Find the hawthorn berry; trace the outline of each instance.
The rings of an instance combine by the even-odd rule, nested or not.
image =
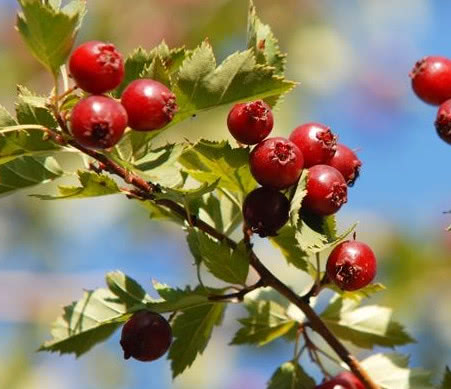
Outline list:
[[[131,357],[140,361],[152,361],[157,359],[164,355],[169,348],[172,341],[172,331],[168,322],[164,317],[157,313],[148,311],[138,311],[123,326],[120,343],[124,352],[124,359],[128,359]]]
[[[435,125],[436,130],[440,138],[447,143],[451,145],[451,99],[441,104],[438,110]]]
[[[315,165],[324,164],[334,156],[336,149],[337,137],[332,133],[331,128],[320,123],[310,122],[299,126],[294,129],[289,138],[293,142],[296,144],[303,154],[305,167],[308,168]]]
[[[311,213],[323,216],[330,215],[336,213],[347,200],[347,187],[346,182],[342,174],[336,168],[326,165],[315,165],[309,169],[306,190],[307,188],[307,193],[303,200],[303,207]]]
[[[290,202],[283,194],[276,190],[265,187],[261,187],[251,191],[246,197],[243,206],[243,215],[247,226],[250,227],[253,232],[258,233],[260,237],[275,236],[278,230],[285,225],[289,217]]]
[[[251,172],[256,181],[262,185],[276,189],[282,189],[287,188],[295,183],[299,178],[304,165],[304,161],[302,153],[294,143],[282,137],[274,137],[266,139],[258,144],[252,151],[249,158]]]
[[[365,388],[361,381],[353,374],[350,372],[346,371],[339,374],[330,380],[316,387],[315,389],[365,389]]]
[[[274,121],[271,109],[266,103],[261,100],[251,102],[235,104],[228,114],[227,122],[228,128],[232,136],[239,142],[248,145],[253,145],[259,143],[269,135],[273,128]]]
[[[116,88],[124,80],[124,62],[122,56],[116,49],[114,45],[98,41],[89,41],[77,47],[72,54],[69,61],[69,67],[70,73],[78,86],[85,91],[94,94],[101,94]]]
[[[375,278],[377,267],[376,258],[373,252],[369,246],[362,242],[351,240],[340,243],[333,249],[328,258],[326,269],[327,274],[329,279],[334,282],[337,286],[343,290],[350,291],[361,289],[370,283]]]
[[[91,148],[103,149],[112,147],[120,140],[127,126],[127,114],[123,106],[113,99],[103,96],[93,95],[79,101],[72,110],[71,119],[71,132],[77,142],[84,146]]]
[[[134,81],[129,84],[122,94],[121,101],[128,114],[129,120],[129,126],[133,129],[139,131],[150,131],[162,128],[172,120],[177,109],[176,97],[166,86],[159,82],[151,79],[140,79]]]
[[[451,98],[451,60],[447,58],[439,56],[427,56],[418,61],[417,61],[409,75],[411,78],[412,87],[416,95],[425,102],[432,105],[439,105]]]
[[[337,169],[343,176],[348,185],[349,186],[353,186],[356,180],[359,176],[360,169],[362,164],[361,162],[353,150],[342,144],[337,144],[336,151],[334,155],[327,163],[329,165]]]

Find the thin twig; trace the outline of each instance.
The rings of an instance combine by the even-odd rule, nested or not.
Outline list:
[[[261,278],[258,282],[250,286],[244,288],[237,292],[228,294],[220,295],[213,295],[209,296],[209,300],[212,301],[216,301],[235,300],[238,302],[242,302],[244,299],[245,295],[263,286],[263,282]]]

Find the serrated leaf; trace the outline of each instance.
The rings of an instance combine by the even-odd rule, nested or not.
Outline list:
[[[111,292],[119,298],[121,302],[127,306],[127,310],[137,305],[158,302],[150,297],[145,291],[140,284],[120,271],[115,271],[107,273],[106,278],[106,282]]]
[[[16,111],[17,119],[20,124],[38,124],[48,128],[57,128],[57,123],[53,115],[50,111],[47,106],[48,101],[46,97],[38,96],[34,94],[26,88],[22,86],[18,86],[18,93],[16,105]]]
[[[447,365],[445,372],[443,380],[440,389],[447,389],[451,388],[451,371]]]
[[[140,74],[140,78],[149,78],[157,81],[167,86],[170,90],[172,87],[171,78],[168,70],[163,63],[163,61],[160,56],[156,55],[153,59],[151,64],[145,67],[144,71]]]
[[[289,213],[291,225],[295,228],[297,227],[300,221],[300,211],[302,206],[302,202],[304,198],[307,193],[307,188],[306,190],[308,175],[308,169],[303,169],[301,176],[298,181],[295,192],[291,201],[290,205],[290,209]]]
[[[379,283],[373,283],[375,284],[370,284],[365,287],[355,291],[344,291],[334,284],[327,284],[327,288],[331,289],[341,296],[342,299],[347,299],[355,301],[356,303],[360,303],[363,299],[368,298],[375,294],[385,290],[387,288],[383,284]]]
[[[176,317],[172,326],[172,331],[174,340],[169,353],[168,360],[170,358],[173,377],[175,377],[182,373],[187,368],[191,366],[198,354],[202,354],[206,347],[211,336],[214,327],[221,324],[226,305],[223,303],[217,303],[188,309]]]
[[[22,10],[17,17],[17,28],[28,46],[36,58],[56,77],[59,71],[60,66],[65,63],[69,55],[82,20],[85,13],[85,1],[79,0],[74,0],[62,9],[56,9],[57,2],[47,5],[40,1],[32,0],[18,0]]]
[[[301,367],[298,363],[293,361],[289,361],[280,366],[273,375],[268,383],[267,389],[315,389],[315,382]]]
[[[146,200],[137,200],[139,205],[146,209],[149,213],[149,217],[152,219],[164,221],[169,221],[174,222],[182,227],[184,224],[184,219],[165,208],[165,207],[157,205],[154,201]]]

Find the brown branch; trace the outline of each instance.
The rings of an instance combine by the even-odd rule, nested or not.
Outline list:
[[[264,286],[263,280],[261,278],[258,282],[250,286],[244,288],[237,292],[228,294],[220,295],[213,295],[209,296],[209,300],[212,301],[236,300],[241,303],[244,299],[245,295],[263,286]]]

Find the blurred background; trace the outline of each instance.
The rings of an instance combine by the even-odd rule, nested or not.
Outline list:
[[[376,300],[395,308],[395,315],[418,340],[417,344],[402,347],[398,350],[410,354],[412,365],[432,369],[437,378],[451,359],[451,287],[451,233],[444,231],[451,220],[443,211],[451,209],[451,148],[438,138],[433,127],[435,109],[420,102],[411,91],[408,74],[415,61],[427,54],[451,56],[449,21],[451,2],[439,0],[357,1],[338,2],[331,0],[255,0],[260,19],[271,25],[284,51],[288,53],[288,77],[302,84],[286,98],[275,114],[275,133],[286,137],[295,126],[307,121],[321,121],[331,126],[345,144],[358,149],[363,165],[361,177],[350,191],[349,201],[338,217],[342,228],[359,219],[358,236],[374,247],[380,266],[377,280],[389,288]],[[203,357],[197,359],[192,369],[172,382],[168,362],[164,359],[148,364],[123,360],[117,335],[80,359],[34,352],[49,335],[49,325],[60,312],[61,306],[81,297],[83,288],[103,287],[105,271],[120,269],[150,289],[152,278],[179,287],[195,280],[195,272],[181,232],[169,225],[151,222],[141,208],[115,197],[67,202],[43,202],[27,196],[32,191],[0,199],[0,389],[101,389],[170,388],[261,389],[279,365],[292,357],[292,346],[280,340],[263,348],[227,346],[237,327],[236,319],[244,314],[241,306],[229,306],[224,327],[216,331]],[[191,49],[208,36],[220,61],[233,52],[245,48],[247,1],[241,0],[98,0],[88,2],[89,13],[77,42],[95,39],[113,41],[125,55],[138,45],[150,49],[164,38],[170,46],[185,45]],[[26,49],[14,27],[17,6],[14,0],[0,0],[0,104],[13,109],[16,84],[24,84],[36,91],[46,93],[52,81]],[[173,128],[161,136],[161,143],[182,137],[220,139],[228,136],[225,120],[229,106],[203,115]],[[279,264],[284,261],[263,241],[258,241],[257,249],[267,265],[297,290],[302,290],[308,281],[301,275]],[[320,374],[305,357],[302,365],[319,380]],[[54,191],[54,185],[49,185],[40,191]]]

